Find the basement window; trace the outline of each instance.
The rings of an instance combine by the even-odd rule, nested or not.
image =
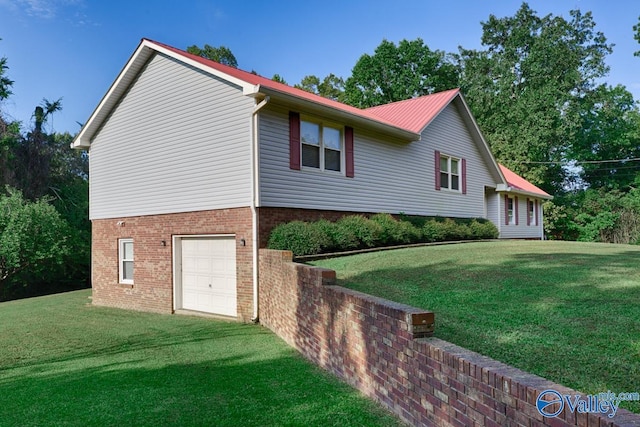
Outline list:
[[[129,239],[119,239],[119,283],[126,284],[133,284],[134,256],[134,252],[133,239],[127,238]]]

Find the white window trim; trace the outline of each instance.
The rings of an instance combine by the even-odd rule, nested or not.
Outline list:
[[[124,284],[132,284],[134,283],[133,279],[126,279],[123,277],[124,271],[124,262],[127,261],[134,263],[134,269],[135,267],[135,248],[134,251],[134,257],[131,259],[124,259],[124,244],[129,243],[133,244],[133,238],[124,238],[118,240],[118,265],[119,283]]]
[[[318,125],[320,129],[319,142],[319,168],[303,165],[303,145],[305,145],[302,139],[302,133],[300,136],[300,160],[301,170],[310,171],[319,171],[325,173],[329,173],[344,176],[346,175],[346,165],[345,138],[344,126],[341,126],[335,123],[324,121],[317,119],[304,116],[300,116],[300,129],[302,129],[302,122],[308,122]],[[325,169],[325,149],[323,141],[323,131],[326,126],[340,132],[340,171]]]
[[[536,218],[537,214],[536,203],[534,199],[527,199],[527,210],[528,220],[529,226],[536,226]]]
[[[443,171],[440,167],[440,190],[447,191],[457,193],[462,193],[462,159],[454,156],[449,155],[444,153],[440,153],[440,160],[446,157],[447,161],[447,171]],[[457,161],[458,165],[458,173],[454,175],[451,171],[451,161],[453,160]],[[458,189],[451,189],[452,176],[458,176]],[[447,173],[447,181],[446,186],[442,180],[442,173]]]
[[[507,213],[509,221],[508,220],[508,225],[516,225],[516,200],[514,196],[508,195],[507,197]],[[508,204],[510,201],[511,203],[511,209],[509,209]]]

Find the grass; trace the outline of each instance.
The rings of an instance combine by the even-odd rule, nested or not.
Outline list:
[[[117,425],[156,426],[310,426],[314,425],[389,426],[401,425],[397,419],[350,387],[310,364],[264,327],[193,317],[147,314],[88,305],[89,290],[0,304],[0,425],[25,426],[94,426]]]
[[[434,311],[436,315],[435,336],[585,393],[614,392],[640,392],[640,248],[632,246],[563,242],[502,241],[415,248],[357,255],[314,262],[318,265],[336,270],[340,285],[391,300]],[[633,402],[620,405],[635,412],[640,412],[640,402]]]

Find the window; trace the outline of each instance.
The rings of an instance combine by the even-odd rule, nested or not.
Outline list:
[[[538,200],[528,199],[527,204],[528,202],[528,210],[527,225],[533,225],[537,226],[538,224]]]
[[[342,171],[342,133],[340,129],[318,123],[303,120],[301,122],[302,166],[316,168],[323,170]]]
[[[441,188],[447,189],[455,191],[460,191],[460,174],[459,159],[443,155],[440,155],[440,182]]]
[[[133,284],[134,255],[133,239],[119,239],[119,282],[126,284]]]
[[[505,225],[518,225],[518,198],[515,196],[510,196],[505,194],[504,198],[505,208]]]
[[[451,156],[442,154],[436,150],[435,153],[435,186],[436,190],[444,189],[465,194],[467,193],[466,172],[466,160],[462,158],[458,158]]]
[[[535,224],[535,205],[533,200],[527,199],[528,210],[527,225],[531,225]]]
[[[515,224],[514,205],[514,198],[510,197],[507,197],[507,224]]]
[[[304,167],[330,171],[343,172],[345,177],[350,178],[355,177],[354,166],[354,129],[349,126],[340,127],[333,125],[328,125],[319,121],[301,120],[299,112],[289,111],[289,167],[293,170],[300,170]]]

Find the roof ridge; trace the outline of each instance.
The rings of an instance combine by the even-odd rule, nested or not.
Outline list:
[[[450,89],[444,91],[436,92],[416,97],[398,101],[394,101],[389,103],[377,105],[372,107],[369,107],[363,110],[369,111],[377,109],[377,108],[386,107],[397,105],[403,103],[409,102],[434,96],[443,95],[450,92],[460,92],[460,88],[459,87]]]

